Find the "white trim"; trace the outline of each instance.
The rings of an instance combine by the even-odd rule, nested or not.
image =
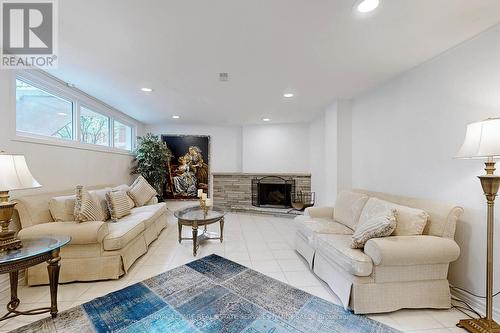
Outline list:
[[[80,149],[103,152],[130,155],[136,146],[138,129],[141,123],[117,110],[103,102],[77,89],[41,70],[19,70],[13,75],[12,91],[11,95],[13,100],[12,106],[13,122],[11,140]],[[16,79],[19,79],[35,87],[73,103],[73,140],[58,139],[58,138],[17,131],[16,116]],[[95,145],[84,143],[80,141],[80,108],[83,106],[108,118],[109,122],[108,131],[108,146]],[[113,128],[114,124],[114,120],[132,128],[132,142],[131,151],[122,149],[114,148],[114,133]]]
[[[34,134],[28,133],[17,132],[12,138],[11,136],[11,141],[23,142],[46,145],[63,147],[75,149],[79,149],[93,151],[118,154],[131,156],[133,155],[131,151],[105,146],[90,144],[83,143],[78,141],[59,139],[45,136],[38,136]]]
[[[456,297],[464,301],[480,314],[484,316],[485,315],[486,303],[485,299],[482,299],[471,295],[463,291],[456,289],[451,289],[451,294]],[[500,320],[500,308],[493,306],[493,316],[497,321]]]

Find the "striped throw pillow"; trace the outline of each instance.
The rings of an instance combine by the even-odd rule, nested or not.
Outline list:
[[[363,248],[365,244],[369,239],[389,236],[396,229],[396,210],[376,200],[372,200],[375,198],[370,198],[363,209],[359,222],[352,237],[351,248]]]
[[[106,199],[109,209],[112,221],[117,222],[121,218],[130,214],[131,212],[130,206],[128,200],[128,196],[126,192],[122,191],[113,191],[106,193]]]
[[[130,187],[128,194],[134,201],[136,207],[140,207],[143,206],[157,194],[156,190],[149,184],[143,176],[139,176],[133,183]]]
[[[76,195],[74,215],[75,221],[81,222],[92,221],[104,221],[106,216],[103,216],[102,210],[99,202],[96,202],[90,193],[82,186],[79,184],[76,188]]]
[[[103,189],[95,190],[89,190],[89,193],[92,197],[95,202],[99,203],[99,208],[100,208],[105,220],[109,220],[110,218],[110,213],[107,205],[106,198],[106,193],[112,190],[108,187]]]
[[[123,191],[127,193],[127,199],[129,203],[130,209],[134,208],[135,206],[135,204],[131,197],[128,194],[128,192],[130,188],[128,185],[124,184],[117,186],[113,188],[112,187],[112,191]]]

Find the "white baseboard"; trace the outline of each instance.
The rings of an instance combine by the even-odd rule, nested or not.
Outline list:
[[[475,310],[479,313],[484,316],[485,315],[486,301],[485,299],[479,298],[471,295],[463,291],[455,289],[451,289],[451,294],[457,298],[461,299],[467,303]],[[493,315],[494,319],[498,322],[500,321],[500,308],[493,306]]]

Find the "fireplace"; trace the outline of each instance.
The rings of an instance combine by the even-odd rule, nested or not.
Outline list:
[[[294,193],[295,181],[290,178],[285,178],[274,176],[267,176],[269,177],[257,178],[252,179],[252,205],[258,207],[283,208],[291,208],[291,203],[292,193]]]

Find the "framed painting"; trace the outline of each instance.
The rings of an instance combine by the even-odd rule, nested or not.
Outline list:
[[[167,176],[167,182],[165,186],[164,197],[167,200],[197,200],[197,189],[201,189],[210,196],[209,190],[210,151],[210,136],[188,135],[162,135],[161,138],[172,152],[173,157],[167,166],[168,175]]]

